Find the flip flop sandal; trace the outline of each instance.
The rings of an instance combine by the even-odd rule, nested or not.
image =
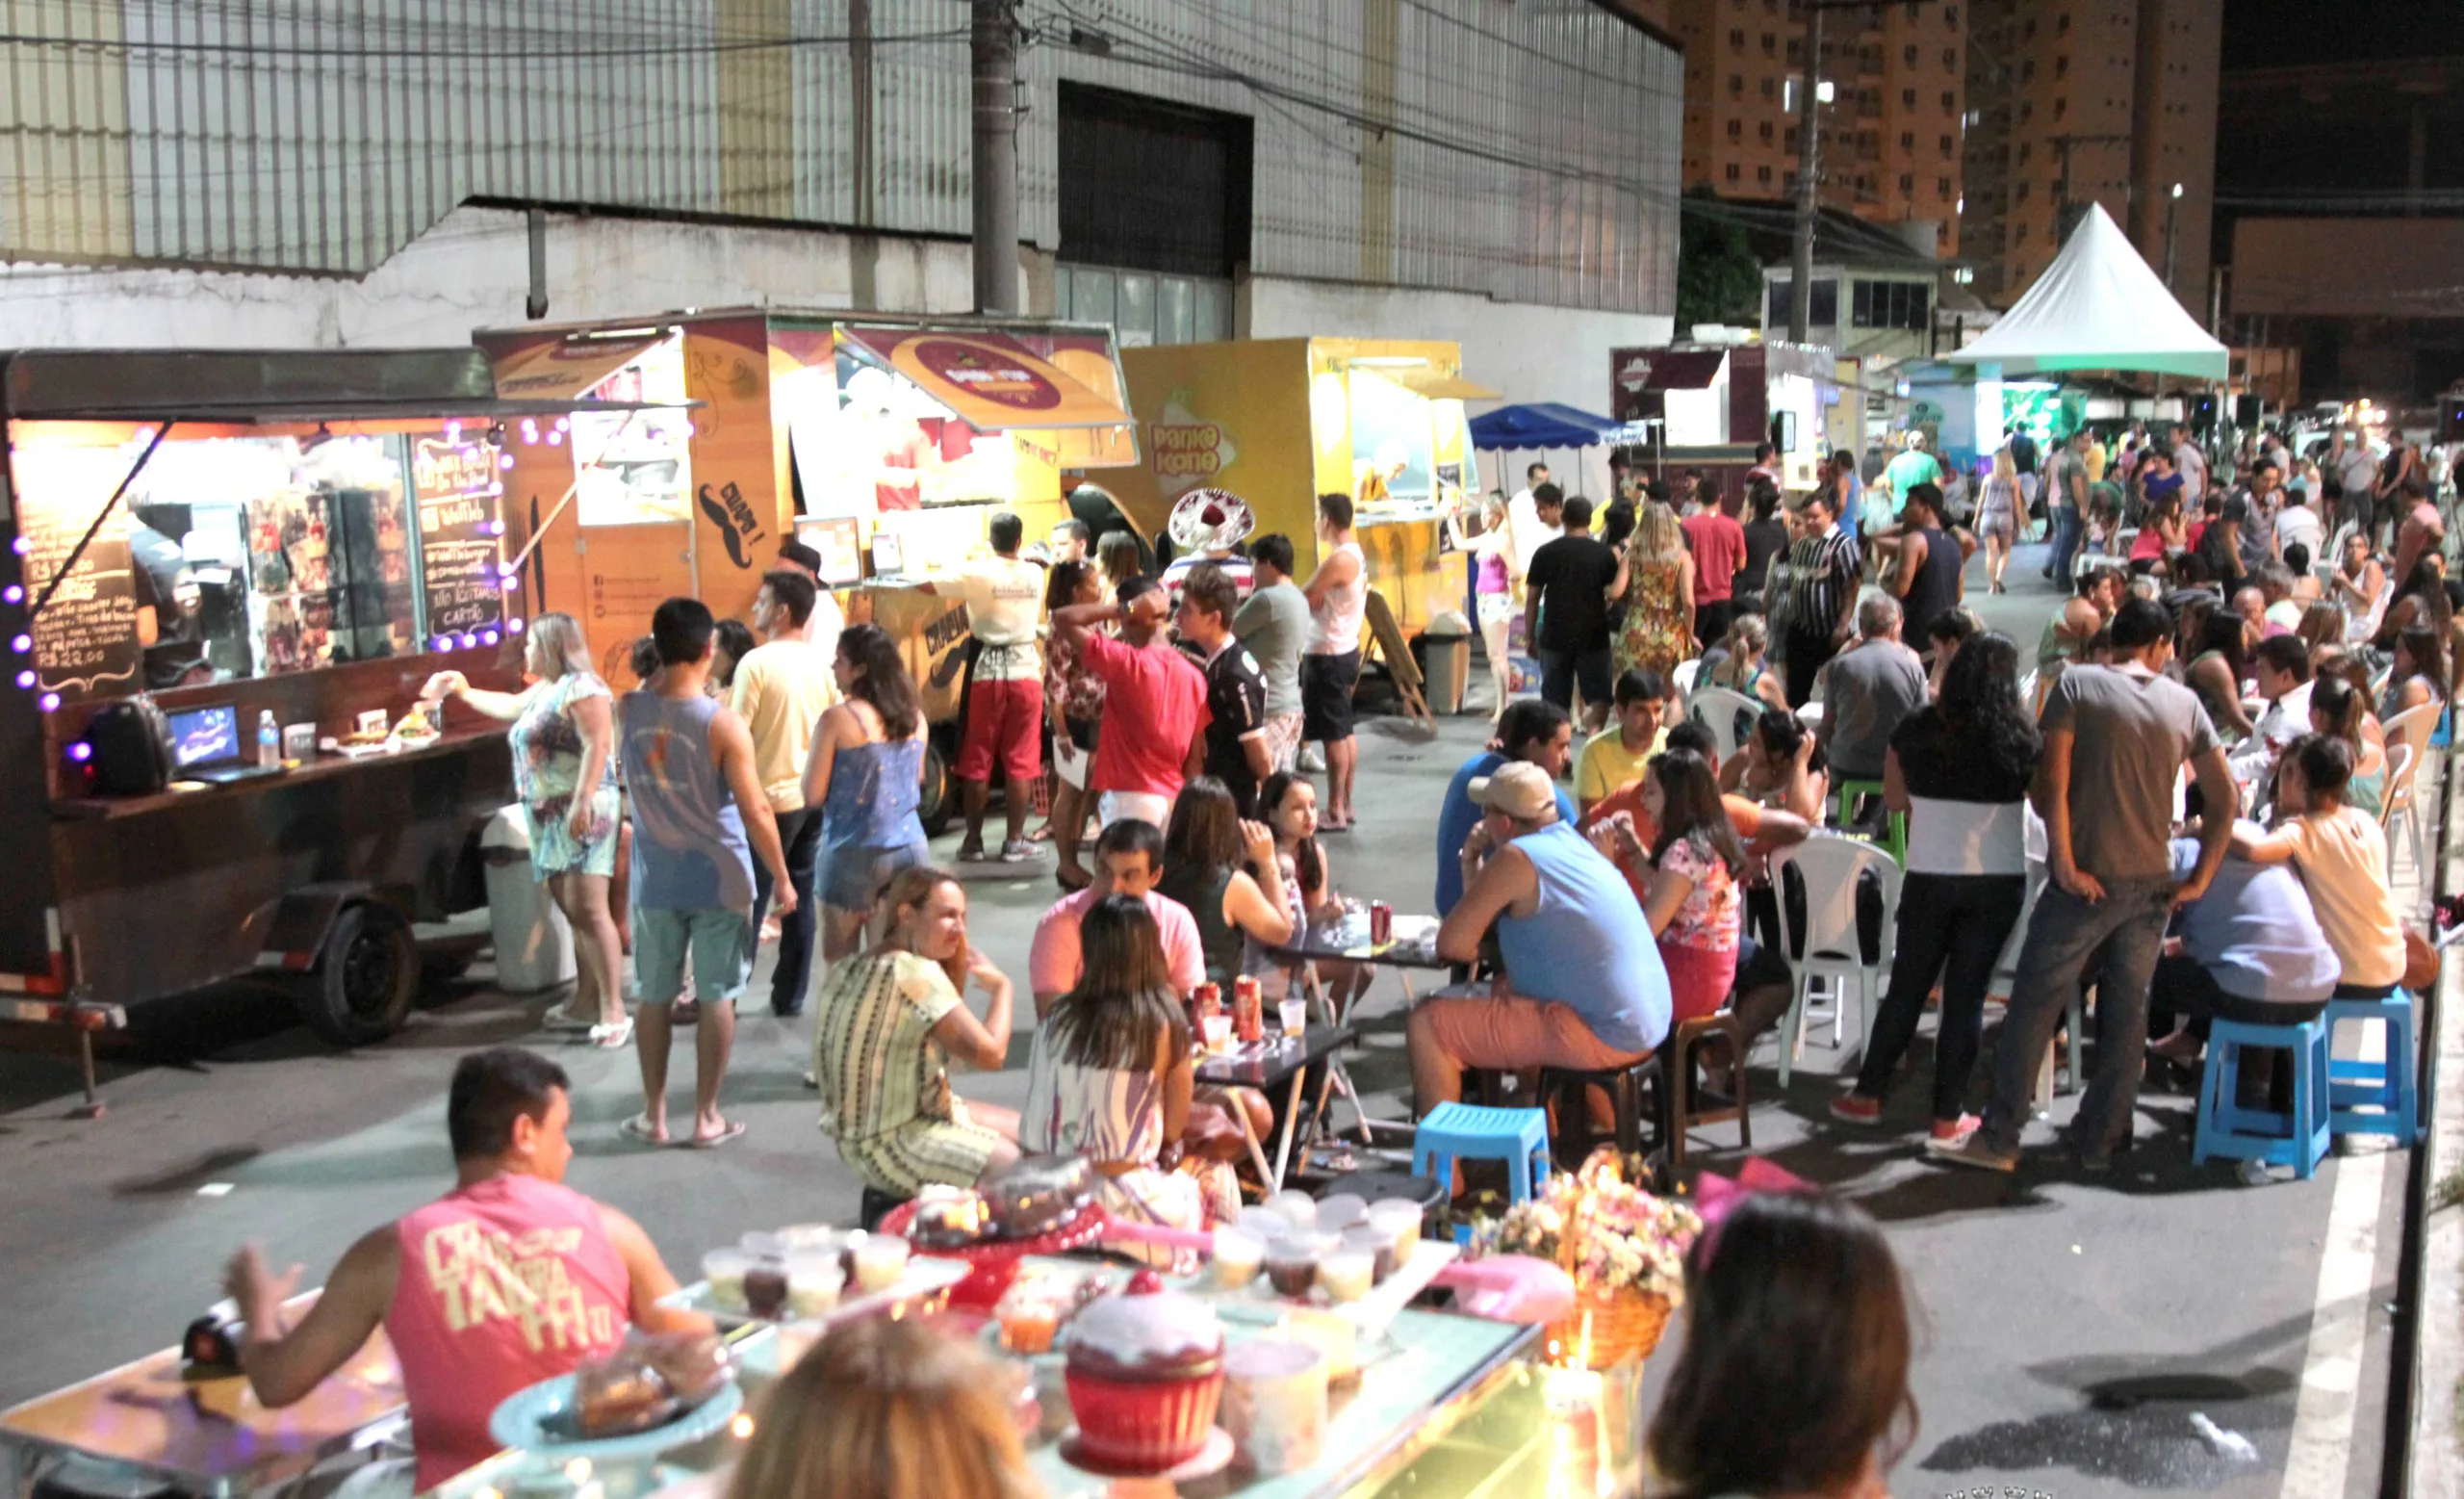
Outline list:
[[[602,1049],[621,1049],[631,1042],[634,1029],[634,1021],[629,1018],[612,1024],[597,1024],[589,1027],[588,1038],[591,1045]]]
[[[620,1133],[629,1138],[655,1148],[666,1148],[674,1142],[663,1133],[654,1133],[645,1115],[637,1114],[623,1121],[619,1125]]]
[[[729,1120],[724,1123],[724,1127],[718,1134],[707,1137],[695,1136],[690,1143],[692,1148],[698,1150],[714,1150],[745,1134],[748,1126],[740,1120]]]

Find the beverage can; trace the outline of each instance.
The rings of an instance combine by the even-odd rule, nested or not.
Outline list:
[[[1262,988],[1254,976],[1243,975],[1235,980],[1233,1016],[1237,1037],[1244,1043],[1259,1042],[1264,1038]]]
[[[1369,907],[1370,929],[1370,939],[1373,945],[1381,945],[1392,940],[1393,908],[1390,903],[1383,901],[1373,901]]]
[[[1220,986],[1213,982],[1201,982],[1193,994],[1193,1018],[1201,1025],[1209,1019],[1222,1013]]]

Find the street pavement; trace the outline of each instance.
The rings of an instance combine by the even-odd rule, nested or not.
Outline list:
[[[1755,1147],[1784,1167],[1850,1195],[1886,1227],[1920,1314],[1915,1383],[1922,1422],[1891,1484],[1898,1495],[2102,1495],[2169,1490],[2329,1499],[2377,1492],[2405,1155],[2331,1156],[2314,1180],[2244,1188],[2225,1165],[2189,1166],[2189,1098],[2143,1094],[2136,1147],[2109,1177],[2081,1177],[2040,1124],[2015,1177],[1957,1173],[1924,1163],[1922,1086],[1900,1088],[1881,1130],[1839,1125],[1824,1112],[1846,1059],[1816,1035],[1789,1090],[1778,1090],[1767,1041],[1753,1069]],[[342,1054],[318,1045],[271,995],[239,990],[150,1013],[105,1062],[106,1119],[73,1120],[74,1057],[54,1034],[0,1028],[0,1162],[8,1182],[0,1285],[0,1405],[17,1402],[169,1343],[215,1295],[221,1260],[247,1238],[317,1281],[354,1236],[434,1197],[451,1179],[442,1109],[451,1062],[472,1047],[517,1042],[554,1053],[576,1081],[572,1184],[641,1219],[680,1276],[690,1279],[700,1252],[751,1228],[856,1217],[859,1186],[816,1129],[814,1097],[802,1086],[811,1022],[747,1014],[724,1101],[750,1132],[716,1151],[652,1150],[620,1138],[616,1124],[640,1104],[633,1052],[601,1052],[539,1031],[546,998],[494,993],[482,962],[388,1045]],[[1357,830],[1326,839],[1342,892],[1426,912],[1434,864],[1430,813],[1454,767],[1480,747],[1482,718],[1446,719],[1433,739],[1396,718],[1364,722]],[[975,943],[1019,976],[1035,917],[1057,893],[1046,865],[968,879]],[[1367,1043],[1352,1072],[1374,1111],[1403,1114],[1402,994],[1386,976],[1366,1002]],[[1989,598],[1971,565],[1972,604],[2029,651],[2057,596],[2029,548],[2012,568],[2013,594]],[[962,1079],[962,1093],[999,1104],[1018,1102],[1029,1038],[1022,1023],[1002,1073]],[[1725,1173],[1742,1159],[1732,1124],[1706,1130],[1693,1164]],[[689,1075],[679,1073],[672,1107],[689,1116]],[[1678,1329],[1654,1364],[1664,1375]]]

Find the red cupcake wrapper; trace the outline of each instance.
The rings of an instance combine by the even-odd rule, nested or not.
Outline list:
[[[1078,1426],[1080,1448],[1091,1460],[1109,1467],[1165,1471],[1192,1459],[1203,1448],[1214,1427],[1224,1380],[1219,1368],[1204,1377],[1134,1382],[1111,1380],[1074,1370],[1065,1371],[1067,1395]]]

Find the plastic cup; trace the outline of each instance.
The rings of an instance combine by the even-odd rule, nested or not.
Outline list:
[[[1373,1281],[1382,1285],[1395,1271],[1399,1263],[1394,1233],[1370,1223],[1363,1222],[1347,1228],[1342,1233],[1343,1246],[1348,1251],[1369,1253],[1373,1258]]]
[[[1291,1234],[1268,1244],[1265,1259],[1265,1267],[1270,1283],[1277,1294],[1294,1299],[1303,1298],[1317,1282],[1319,1265],[1327,1245],[1316,1234]]]
[[[874,1294],[887,1290],[896,1285],[904,1276],[910,1253],[910,1244],[902,1236],[876,1233],[870,1235],[854,1249],[857,1281],[865,1294]]]
[[[1322,1257],[1317,1264],[1316,1283],[1326,1291],[1330,1300],[1338,1304],[1354,1302],[1367,1294],[1374,1282],[1375,1255],[1358,1249],[1347,1248]]]
[[[1285,1037],[1296,1040],[1302,1038],[1306,1029],[1308,1017],[1306,1000],[1288,999],[1280,1002],[1278,1008],[1281,1030]]]
[[[1291,1221],[1274,1208],[1264,1205],[1249,1205],[1242,1209],[1237,1220],[1238,1228],[1268,1246],[1292,1232]]]
[[[788,1315],[799,1320],[824,1317],[837,1307],[845,1279],[845,1270],[835,1250],[810,1249],[789,1253],[785,1257],[788,1285]]]
[[[1316,1226],[1321,1231],[1339,1232],[1367,1220],[1368,1204],[1365,1199],[1349,1192],[1327,1195],[1317,1202]]]
[[[702,1257],[702,1271],[708,1283],[712,1305],[732,1311],[747,1310],[745,1276],[754,1259],[740,1248],[731,1246],[708,1251]]]
[[[1424,1215],[1421,1204],[1406,1199],[1386,1199],[1371,1204],[1367,1219],[1372,1225],[1385,1229],[1395,1236],[1398,1263],[1408,1263],[1417,1249],[1421,1237]]]
[[[1209,1050],[1219,1052],[1229,1050],[1233,1043],[1234,1025],[1232,1016],[1219,1014],[1205,1018],[1201,1023],[1202,1040]]]
[[[1216,1283],[1222,1289],[1233,1290],[1245,1287],[1254,1279],[1262,1267],[1268,1245],[1266,1240],[1237,1228],[1218,1228],[1213,1234],[1213,1263]]]
[[[1318,1202],[1308,1193],[1295,1189],[1287,1189],[1273,1194],[1265,1204],[1285,1217],[1296,1230],[1303,1232],[1313,1231],[1319,1227]]]

